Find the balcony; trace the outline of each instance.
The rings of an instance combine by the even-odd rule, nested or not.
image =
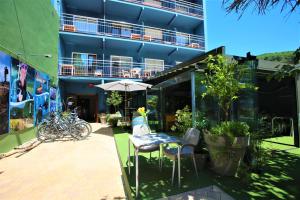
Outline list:
[[[116,38],[119,38],[128,40],[141,41],[149,43],[158,43],[168,45],[190,48],[199,50],[204,52],[204,37],[196,35],[173,31],[169,30],[134,24],[122,22],[89,17],[74,15],[66,14],[62,14],[60,21],[60,30],[65,32],[78,33]]]
[[[118,61],[104,60],[84,59],[66,58],[61,58],[59,61],[59,76],[85,77],[106,78],[127,78],[138,79],[149,78],[173,66],[168,65],[156,65],[143,63],[131,62]]]
[[[186,15],[193,16],[198,18],[203,19],[203,9],[202,5],[197,4],[186,1],[178,0],[116,0],[118,1],[122,1],[135,4],[152,7],[158,9],[166,10],[169,11],[179,13]]]

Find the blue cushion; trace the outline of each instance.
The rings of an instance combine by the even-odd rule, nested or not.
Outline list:
[[[138,125],[140,125],[147,124],[147,123],[144,117],[140,116],[138,117],[133,118],[132,123],[132,127]]]

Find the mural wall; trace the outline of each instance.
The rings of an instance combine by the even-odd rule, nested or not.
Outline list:
[[[50,112],[55,112],[57,110],[57,106],[56,102],[57,100],[56,101],[57,96],[56,98],[57,94],[57,89],[54,87],[50,87]]]
[[[10,83],[9,85],[10,79],[11,59],[11,57],[1,52],[0,53],[0,134],[3,134],[8,132],[9,128],[9,91]]]
[[[11,75],[11,79],[10,106],[10,130],[17,131],[32,127],[34,124],[34,86],[35,70],[24,63],[20,62],[14,59],[12,61]]]
[[[35,117],[35,124],[37,124],[39,123],[48,115],[49,111],[49,76],[46,74],[36,71],[35,74],[35,90],[34,103],[35,111],[34,109]]]
[[[28,65],[17,60],[4,53],[0,52],[0,134],[23,130],[34,126],[41,122],[44,118],[48,116],[49,112],[53,112],[60,108],[57,104],[58,97],[57,95],[57,90],[54,83],[50,88],[50,79],[48,75],[36,70]]]

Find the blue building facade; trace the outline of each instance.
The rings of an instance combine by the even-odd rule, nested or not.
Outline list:
[[[60,91],[65,105],[68,98],[75,98],[79,106],[87,108],[84,113],[91,118],[98,113],[107,111],[105,92],[92,86],[94,85],[127,78],[139,81],[145,78],[149,78],[154,75],[205,52],[205,0],[199,0],[87,0],[59,0],[53,2],[60,17],[59,65],[59,79]]]

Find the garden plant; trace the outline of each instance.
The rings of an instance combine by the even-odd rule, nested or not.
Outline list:
[[[250,138],[249,127],[246,123],[237,121],[232,121],[230,114],[233,104],[239,97],[240,92],[245,89],[256,89],[252,84],[244,83],[242,81],[243,75],[247,73],[249,69],[239,64],[233,60],[230,60],[221,55],[212,56],[210,55],[207,60],[207,68],[205,73],[205,77],[202,82],[206,89],[206,90],[202,95],[203,99],[207,96],[211,96],[215,98],[220,108],[220,113],[221,119],[219,123],[204,134],[204,139],[207,145],[214,171],[220,174],[231,176],[235,174],[249,144]]]

